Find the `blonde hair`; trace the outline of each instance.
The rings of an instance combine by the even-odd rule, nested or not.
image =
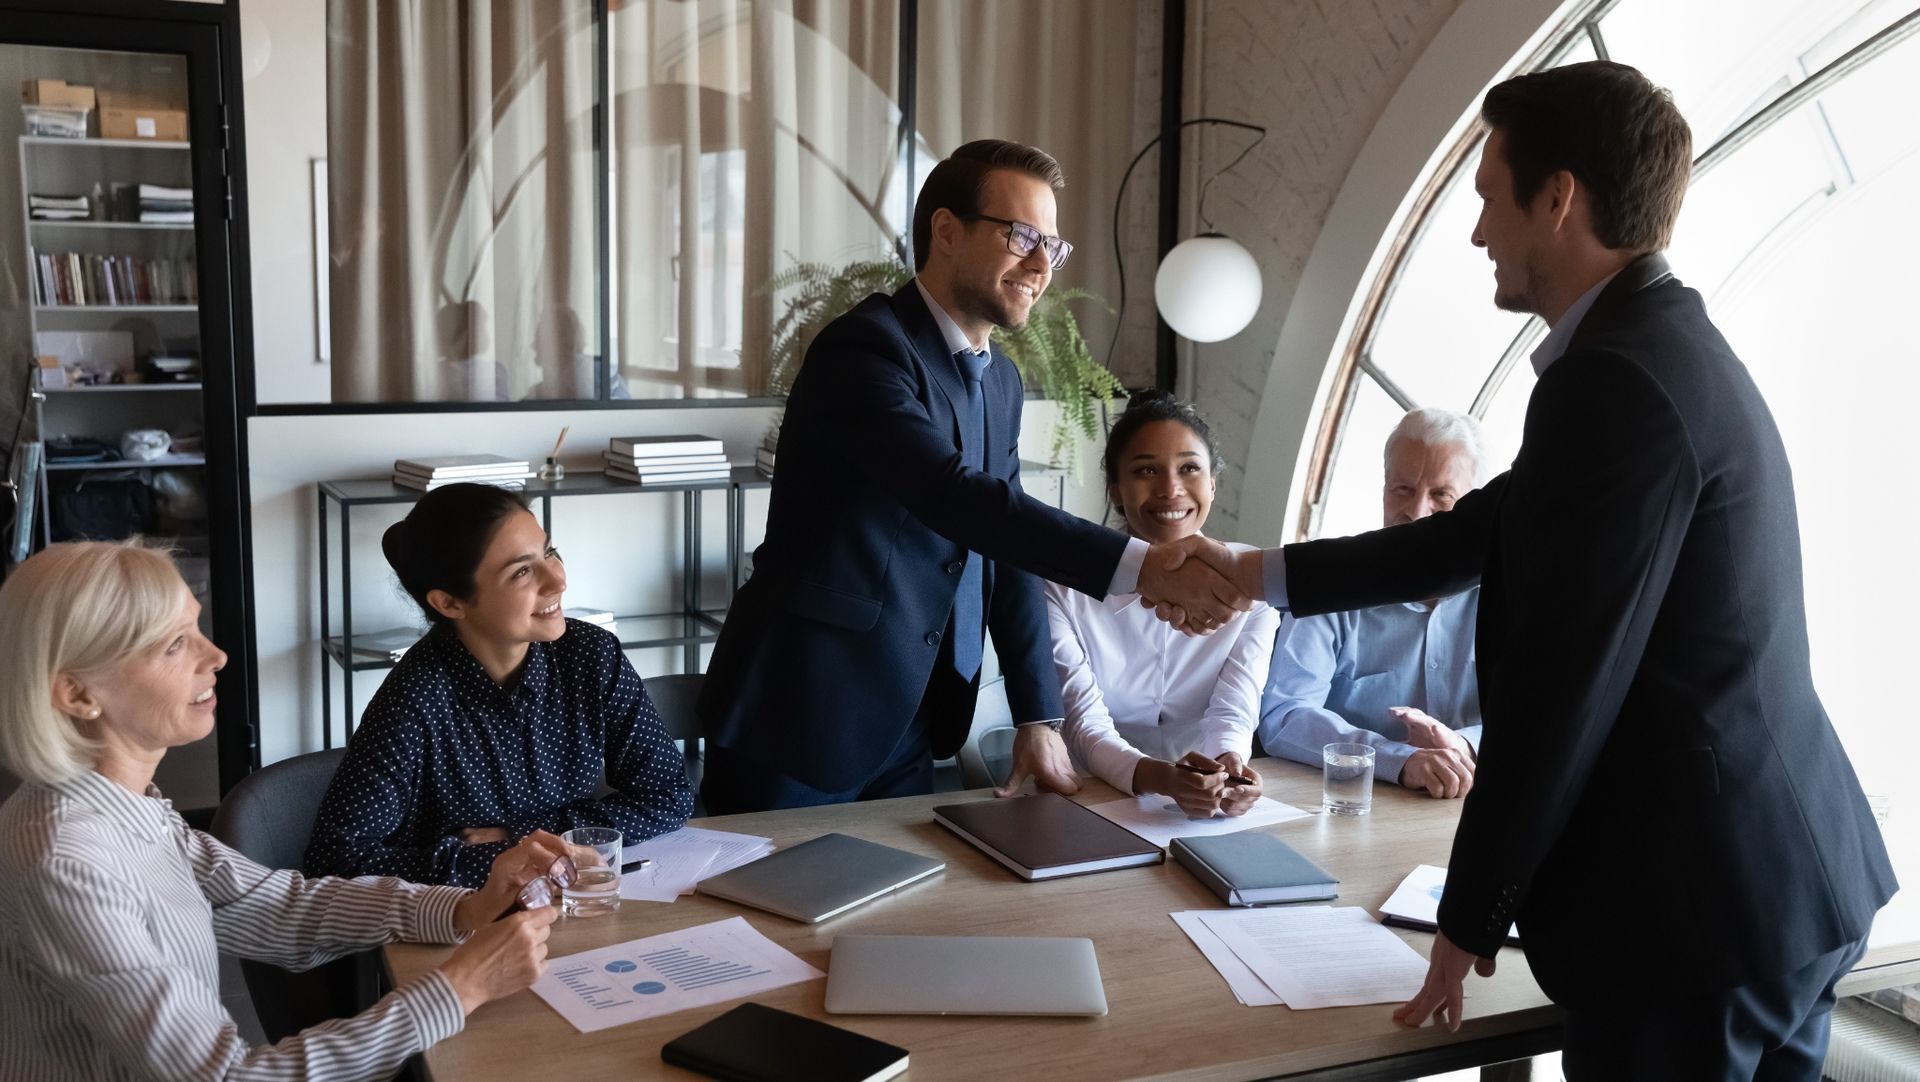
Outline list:
[[[96,672],[160,642],[179,615],[181,579],[167,551],[136,540],[125,542],[74,542],[51,545],[13,570],[0,587],[0,767],[24,781],[56,785],[93,767],[99,746],[53,705],[53,683],[59,674]]]

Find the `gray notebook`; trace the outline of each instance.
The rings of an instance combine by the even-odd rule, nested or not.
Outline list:
[[[810,924],[825,920],[889,892],[943,870],[945,864],[916,854],[833,832],[774,853],[733,870],[700,881],[698,892],[755,907]]]
[[[1086,938],[842,935],[834,939],[824,1005],[828,1013],[1098,1016],[1108,1012],[1093,942]]]
[[[1224,835],[1174,838],[1170,845],[1171,855],[1231,906],[1247,906],[1336,898],[1338,880],[1275,837],[1264,833],[1249,831]]]

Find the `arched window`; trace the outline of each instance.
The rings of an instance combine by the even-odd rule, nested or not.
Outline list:
[[[1528,70],[1599,57],[1630,63],[1669,90],[1694,130],[1694,177],[1669,254],[1678,278],[1704,295],[1711,316],[1749,367],[1775,413],[1794,467],[1817,684],[1864,777],[1880,769],[1872,758],[1905,706],[1894,678],[1920,640],[1906,614],[1887,604],[1887,578],[1911,566],[1920,512],[1908,497],[1913,403],[1920,402],[1920,346],[1911,326],[1920,292],[1920,122],[1920,12],[1890,0],[1813,4],[1792,0],[1623,0],[1576,6],[1563,32],[1519,66]],[[1437,156],[1342,352],[1333,390],[1310,456],[1301,522],[1312,537],[1354,533],[1380,525],[1381,444],[1404,409],[1427,404],[1471,411],[1485,423],[1491,473],[1503,469],[1517,448],[1534,375],[1525,358],[1546,330],[1539,320],[1493,309],[1491,263],[1468,239],[1478,209],[1470,183],[1485,131],[1476,123]],[[1877,788],[1886,792],[1904,766],[1887,765]]]

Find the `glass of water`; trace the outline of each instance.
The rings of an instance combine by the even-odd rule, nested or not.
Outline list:
[[[562,889],[562,913],[567,916],[592,916],[614,913],[620,906],[620,865],[622,850],[622,837],[619,830],[611,827],[583,827],[570,830],[562,834],[562,840],[569,848],[576,868],[572,880]]]
[[[1375,749],[1367,744],[1335,742],[1323,747],[1323,809],[1330,815],[1359,816],[1369,814],[1375,765]]]

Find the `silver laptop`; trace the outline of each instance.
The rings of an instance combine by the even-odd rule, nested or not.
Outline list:
[[[839,935],[833,944],[825,1000],[826,1011],[838,1014],[1051,1015],[1100,1016],[1108,1010],[1092,940],[1083,938]]]
[[[821,922],[889,892],[944,870],[944,863],[923,856],[834,832],[777,852],[727,872],[700,881],[697,891],[809,923]]]

